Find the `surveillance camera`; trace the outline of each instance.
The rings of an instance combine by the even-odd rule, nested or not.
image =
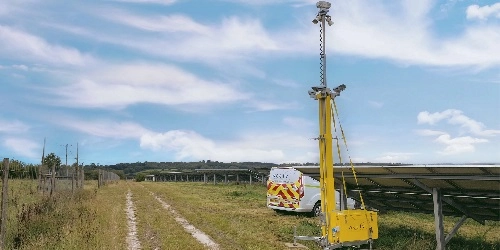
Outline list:
[[[321,8],[328,9],[331,7],[331,3],[324,1],[318,1],[316,5],[317,8]]]
[[[316,99],[316,93],[318,93],[312,90],[309,90],[308,93],[311,98]]]

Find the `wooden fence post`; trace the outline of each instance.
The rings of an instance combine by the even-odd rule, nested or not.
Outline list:
[[[76,187],[78,190],[79,186],[79,172],[80,174],[79,170],[78,163],[75,167],[74,172],[76,175]]]
[[[38,175],[38,189],[39,191],[43,190],[42,178],[43,162],[38,169],[37,173]]]
[[[8,184],[9,162],[9,158],[4,158],[3,161],[3,173],[2,192],[1,209],[0,236],[0,247],[1,249],[5,249],[5,245],[6,225],[7,221],[8,191]]]
[[[52,196],[52,195],[55,190],[54,191],[55,187],[55,164],[53,164],[52,167],[51,185],[50,196]]]
[[[84,178],[85,180],[84,175],[84,171],[83,167],[80,169],[81,173],[80,177],[81,179],[81,187],[83,190],[84,186]]]

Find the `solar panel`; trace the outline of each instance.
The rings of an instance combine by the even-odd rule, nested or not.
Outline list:
[[[360,201],[359,196],[355,190],[360,190],[367,205],[380,210],[393,210],[423,213],[433,213],[433,198],[431,194],[433,188],[438,188],[446,201],[443,205],[443,215],[461,216],[465,214],[469,217],[479,221],[490,220],[500,221],[500,165],[428,165],[388,166],[378,165],[376,166],[355,166],[358,185],[349,166],[333,167],[337,184],[342,183],[342,172],[344,176],[345,184],[351,198]],[[319,180],[319,166],[307,166],[303,167],[297,166],[296,169]]]

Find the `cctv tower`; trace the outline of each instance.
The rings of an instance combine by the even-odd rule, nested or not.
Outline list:
[[[371,249],[373,239],[378,238],[377,212],[367,211],[361,197],[362,209],[358,210],[337,210],[336,203],[336,192],[334,184],[334,171],[332,135],[333,110],[335,97],[339,96],[341,91],[345,90],[346,85],[340,85],[332,90],[327,87],[326,60],[326,42],[325,27],[327,23],[330,27],[333,23],[331,17],[328,13],[331,6],[329,2],[323,1],[319,1],[316,5],[319,10],[317,15],[312,23],[320,25],[320,54],[321,60],[320,85],[314,87],[308,92],[311,98],[318,100],[319,106],[319,135],[318,139],[319,143],[320,177],[321,203],[322,212],[320,216],[322,235],[321,237],[312,237],[325,249],[334,249],[349,246],[359,246],[365,244],[369,244]],[[306,239],[298,235],[298,239]],[[352,169],[355,174],[354,169],[351,162]],[[342,134],[344,141],[345,143],[345,138]]]

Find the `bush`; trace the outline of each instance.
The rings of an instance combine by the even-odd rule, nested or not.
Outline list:
[[[146,174],[141,173],[137,173],[139,174],[136,174],[135,180],[138,182],[144,181],[146,176],[144,175]]]

